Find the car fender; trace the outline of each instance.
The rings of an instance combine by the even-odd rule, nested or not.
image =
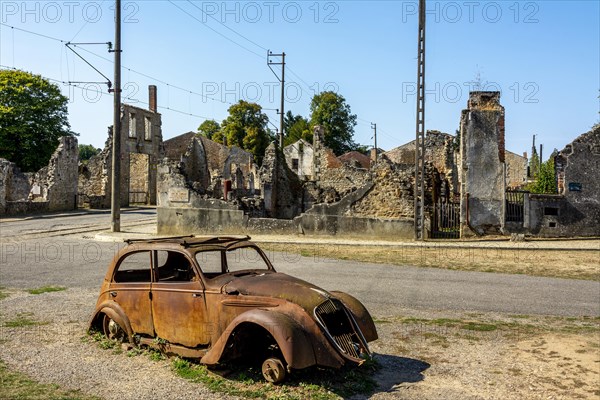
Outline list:
[[[134,333],[131,327],[130,321],[120,306],[116,302],[108,300],[102,303],[97,307],[95,312],[88,325],[90,330],[94,328],[101,328],[102,321],[100,319],[101,314],[105,314],[116,322],[120,326],[126,331],[129,341],[133,343],[133,337]]]
[[[372,318],[370,314],[363,304],[356,298],[344,292],[336,291],[330,291],[329,293],[342,302],[354,317],[366,341],[369,342],[379,339],[376,328]]]
[[[229,325],[213,346],[200,361],[205,364],[215,364],[219,361],[231,335],[240,324],[245,322],[255,324],[263,328],[270,333],[278,345],[289,368],[299,369],[308,367],[316,364],[315,354],[310,340],[308,335],[302,327],[290,317],[277,311],[261,309],[255,309],[243,313],[236,317]]]

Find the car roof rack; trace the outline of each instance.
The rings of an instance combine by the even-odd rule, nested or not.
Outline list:
[[[178,238],[179,239],[183,239],[192,238],[195,236],[193,235],[188,235],[184,236],[179,236],[161,237],[155,238],[133,239],[124,239],[124,242],[128,244],[139,243],[144,243],[165,242],[176,242]]]
[[[250,236],[246,235],[232,236],[201,236],[188,235],[184,236],[176,236],[145,239],[127,239],[123,240],[128,244],[143,243],[162,243],[160,242],[175,243],[185,247],[190,247],[208,244],[215,244],[228,243],[233,244],[248,240],[250,240]]]
[[[228,243],[233,244],[248,240],[250,240],[250,236],[246,235],[240,235],[238,236],[215,236],[195,237],[191,240],[184,240],[182,244],[185,247],[190,247],[202,245],[207,244],[215,244]]]

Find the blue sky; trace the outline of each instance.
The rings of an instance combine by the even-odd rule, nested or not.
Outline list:
[[[310,99],[315,92],[334,89],[344,96],[358,118],[354,140],[362,144],[372,144],[370,122],[378,123],[378,146],[387,150],[414,139],[415,126],[416,37],[417,31],[417,1],[241,1],[123,1],[123,89],[126,102],[146,106],[148,84],[157,84],[164,139],[195,129],[206,117],[222,121],[230,104],[242,98],[262,104],[273,123],[278,126],[279,88],[276,78],[266,65],[267,48],[275,53],[286,52],[286,109],[308,117]],[[453,133],[458,128],[460,112],[466,105],[469,90],[475,87],[503,92],[501,100],[506,109],[506,148],[517,153],[530,152],[532,134],[537,134],[547,157],[554,147],[559,149],[599,121],[600,55],[600,1],[431,1],[427,2],[427,77],[426,128]],[[0,13],[0,65],[19,68],[60,81],[103,81],[101,77],[60,42],[14,29],[19,28],[67,41],[78,42],[114,42],[113,1],[1,1]],[[59,84],[69,99],[69,119],[73,130],[80,134],[79,141],[103,148],[107,126],[112,123],[112,98],[102,84],[79,84],[87,90]],[[105,45],[89,45],[77,50],[110,79],[113,75],[112,56]]]

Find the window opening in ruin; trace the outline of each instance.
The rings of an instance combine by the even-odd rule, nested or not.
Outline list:
[[[549,227],[554,228],[556,227],[556,222],[550,222],[549,225]]]
[[[129,137],[134,138],[132,137],[136,137],[136,117],[134,113],[130,113],[129,118]]]
[[[545,207],[544,210],[544,215],[549,216],[558,216],[559,210],[557,207]]]
[[[297,158],[293,158],[292,161],[292,169],[294,170],[298,170],[299,166],[299,160]]]
[[[129,153],[129,204],[149,204],[149,183],[148,185],[150,168],[149,163],[149,154]]]
[[[149,117],[145,117],[145,140],[150,141],[152,140],[152,127],[151,120]]]

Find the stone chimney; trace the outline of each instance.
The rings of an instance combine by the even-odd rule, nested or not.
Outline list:
[[[149,106],[149,110],[155,113],[157,112],[157,87],[154,85],[150,85],[148,86],[149,94],[149,103],[148,101]]]

